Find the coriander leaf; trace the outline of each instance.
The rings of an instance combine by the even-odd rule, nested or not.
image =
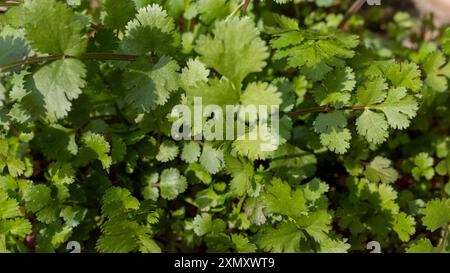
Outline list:
[[[411,90],[414,92],[418,92],[420,89],[422,84],[421,79],[421,73],[417,64],[406,61],[400,63],[394,63],[387,68],[385,75],[390,80],[394,87],[403,87]]]
[[[343,111],[335,111],[331,113],[323,113],[319,114],[314,123],[314,128],[316,132],[320,134],[320,138],[322,145],[335,152],[339,154],[342,154],[346,152],[350,146],[349,142],[351,138],[351,134],[349,130],[345,128],[348,124]]]
[[[211,174],[215,174],[221,170],[224,164],[224,154],[222,150],[220,149],[216,149],[207,144],[204,145],[202,153],[200,157],[200,163],[204,166],[206,171]]]
[[[401,212],[395,216],[394,225],[393,229],[398,235],[401,241],[405,242],[409,241],[411,236],[415,233],[415,225],[416,223],[413,217],[405,214],[404,212]]]
[[[241,196],[246,192],[253,177],[254,173],[253,164],[245,159],[237,158],[229,155],[225,157],[226,171],[232,176],[232,180],[230,182],[230,187],[234,195]]]
[[[374,183],[382,182],[383,183],[391,183],[395,182],[398,178],[399,174],[395,169],[391,167],[391,162],[389,159],[379,156],[378,156],[366,166],[364,174],[368,180]]]
[[[388,93],[386,100],[381,104],[377,105],[376,108],[382,110],[386,116],[388,122],[390,126],[395,129],[404,129],[408,127],[411,119],[415,116],[418,109],[418,105],[415,99],[411,96],[407,94],[405,88],[400,87],[400,88],[391,89]]]
[[[171,200],[175,199],[178,195],[182,193],[187,189],[187,185],[186,178],[180,174],[179,170],[172,168],[164,170],[161,174],[160,179],[160,186],[161,196],[167,200]]]
[[[178,156],[179,150],[179,149],[175,142],[166,140],[168,141],[165,141],[160,145],[158,154],[156,155],[156,159],[161,162],[166,162],[170,161],[174,159]]]
[[[168,57],[163,57],[154,65],[148,63],[140,62],[131,66],[129,72],[125,74],[125,85],[127,89],[125,100],[130,107],[139,113],[148,112],[155,109],[158,105],[162,105],[166,104],[172,92],[176,91],[178,88],[178,75],[177,71],[179,68],[178,64],[173,60]]]
[[[125,26],[134,16],[136,12],[134,2],[129,0],[107,0],[102,3],[103,7],[104,14],[102,15],[102,19],[105,26],[112,29],[116,29],[123,30]]]
[[[388,135],[388,123],[382,113],[377,113],[370,110],[365,110],[357,119],[356,124],[358,133],[366,138],[368,142],[375,144],[381,144],[387,139]]]
[[[427,227],[427,229],[433,232],[438,229],[443,227],[449,223],[450,223],[450,199],[435,199],[428,202],[422,212],[425,215],[422,219],[423,224]]]
[[[448,79],[450,79],[450,65],[445,58],[442,52],[438,51],[435,51],[428,55],[424,62],[423,67],[424,71],[426,75],[425,83],[438,92],[445,92],[448,88]]]
[[[201,151],[200,145],[197,142],[193,141],[188,141],[190,142],[186,142],[183,146],[183,150],[180,157],[183,160],[187,163],[192,163],[197,162],[198,159],[200,155]]]
[[[416,180],[420,180],[421,177],[423,177],[427,179],[427,180],[431,180],[435,173],[434,174],[433,163],[434,163],[433,158],[432,158],[426,153],[419,153],[413,160],[415,166],[411,171],[413,176]]]
[[[87,44],[87,36],[82,34],[84,28],[81,22],[77,20],[74,14],[65,4],[52,0],[26,0],[23,5],[24,9],[23,16],[27,40],[30,41],[31,45],[41,53],[60,54],[79,56],[85,51]],[[50,78],[58,79],[57,75]]]
[[[272,40],[272,45],[276,51],[274,57],[276,59],[282,59],[286,58],[290,67],[298,67],[310,80],[317,81],[323,80],[325,76],[335,68],[342,68],[345,64],[345,60],[353,57],[355,53],[353,50],[359,43],[358,36],[340,32],[322,33],[309,30],[308,31],[300,30],[293,32],[289,32],[276,35],[276,39]]]
[[[314,93],[314,96],[317,103],[322,106],[329,105],[333,105],[340,106],[344,104],[348,103],[351,97],[351,92],[355,87],[356,83],[355,79],[355,75],[353,71],[349,66],[344,69],[338,69],[328,74],[322,82],[318,84],[317,88]]]
[[[266,205],[267,212],[272,213],[278,214],[285,215],[294,219],[299,217],[303,213],[307,213],[306,201],[302,190],[300,189],[294,190],[286,183],[276,178],[267,188],[266,192],[262,194],[263,201]]]
[[[82,93],[82,89],[85,85],[86,70],[84,65],[81,61],[73,59],[66,59],[55,61],[40,68],[33,76],[34,82],[37,89],[42,95],[44,100],[47,111],[48,117],[53,120],[59,119],[65,117],[71,109],[72,103],[70,102],[77,98]]]
[[[266,64],[266,60],[269,55],[264,41],[259,36],[259,32],[249,17],[242,18],[234,17],[229,20],[223,20],[216,23],[213,30],[213,36],[207,35],[202,35],[198,40],[196,51],[200,54],[200,58],[202,62],[213,68],[218,72],[228,78],[234,84],[236,89],[240,89],[241,82],[247,75],[253,72],[260,72]]]
[[[284,252],[291,253],[298,252],[300,248],[300,241],[305,238],[305,236],[302,231],[299,230],[293,222],[284,222],[275,227],[266,226],[259,231],[258,236],[257,243],[263,250],[277,253]]]
[[[358,102],[357,103],[362,106],[367,106],[377,104],[383,102],[386,97],[386,91],[388,87],[387,83],[386,83],[384,78],[376,78],[366,82],[364,86],[359,87],[357,91]]]

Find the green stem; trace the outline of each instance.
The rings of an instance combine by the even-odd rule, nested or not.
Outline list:
[[[250,0],[243,0],[236,8],[226,19],[227,22],[230,18],[231,18],[236,15],[236,13],[240,11],[240,10],[245,11],[247,8],[250,2]]]
[[[448,241],[449,231],[449,224],[447,223],[443,228],[442,236],[439,242],[438,247],[442,253],[443,252],[444,252]]]
[[[14,68],[19,66],[32,64],[37,63],[45,62],[63,59],[65,57],[62,55],[52,55],[48,56],[36,57],[28,58],[20,61],[12,62],[14,63],[4,64],[0,65],[0,71],[2,71]]]
[[[296,111],[284,113],[284,114],[289,116],[292,117],[303,115],[311,113],[321,113],[325,112],[326,113],[337,110],[339,110],[332,107],[326,106],[323,106],[319,107],[315,107],[307,108]],[[364,110],[371,107],[363,106],[347,106],[342,108],[342,110]]]
[[[0,7],[13,7],[18,6],[22,3],[18,2],[1,2],[0,5]]]
[[[243,204],[247,197],[247,193],[245,193],[241,198],[239,201],[239,204],[238,202],[236,209],[235,207],[235,212],[238,213],[240,213],[242,209]]]
[[[105,60],[128,61],[134,61],[138,60],[141,56],[133,55],[122,54],[106,53],[99,53],[95,52],[93,53],[85,53],[78,57],[67,55],[53,55],[36,57],[28,58],[8,64],[4,64],[0,65],[0,71],[8,70],[19,66],[45,62],[65,59],[66,58],[71,58],[85,60]]]

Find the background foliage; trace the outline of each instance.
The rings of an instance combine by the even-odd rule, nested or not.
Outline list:
[[[379,241],[384,252],[449,252],[450,192],[449,81],[450,29],[433,27],[431,16],[418,21],[413,10],[401,10],[397,4],[382,0],[382,6],[366,6],[351,17],[345,15],[353,1],[307,0],[244,1],[244,6],[237,0],[119,0],[87,1],[26,0],[8,4],[8,10],[0,16],[0,68],[2,73],[0,89],[0,252],[66,252],[67,241],[79,241],[86,252],[361,252],[371,240]],[[281,145],[275,152],[261,152],[257,141],[173,141],[170,135],[172,107],[180,102],[192,106],[194,96],[203,96],[203,104],[280,104],[283,112],[281,123]]]

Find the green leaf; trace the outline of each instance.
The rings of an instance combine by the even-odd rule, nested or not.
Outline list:
[[[158,53],[161,56],[167,54],[172,54],[178,46],[179,39],[175,31],[175,22],[167,13],[162,7],[156,4],[153,4],[139,9],[135,19],[129,22],[126,26],[125,36],[121,45],[121,49],[124,53],[138,55],[144,55],[150,52]],[[150,39],[147,37],[153,37]]]
[[[239,155],[247,158],[251,160],[265,159],[269,158],[277,147],[273,144],[271,140],[275,137],[270,130],[262,130],[262,132],[257,132],[259,131],[256,125],[251,131],[247,131],[243,136],[238,136],[238,139],[233,142],[233,151]],[[257,135],[256,139],[252,139],[251,136]]]
[[[377,104],[383,102],[386,97],[386,93],[388,86],[384,78],[375,78],[375,79],[365,82],[365,85],[358,88],[357,93],[358,101],[358,105],[363,106],[367,106]]]
[[[450,28],[448,27],[445,32],[445,34],[443,42],[443,47],[446,54],[450,55]]]
[[[276,178],[267,188],[266,192],[262,194],[263,201],[266,205],[267,212],[272,213],[284,215],[294,218],[298,218],[303,213],[307,213],[306,201],[302,190],[300,189],[294,190],[286,183]]]
[[[422,82],[421,81],[421,73],[417,64],[405,61],[401,63],[394,63],[389,66],[385,74],[388,79],[390,80],[394,87],[403,87],[412,91],[417,92],[421,89]]]
[[[3,65],[19,61],[28,56],[30,51],[30,50],[26,43],[23,39],[12,37],[14,36],[8,36],[4,37],[0,37],[0,65]]]
[[[272,40],[272,45],[276,51],[274,55],[275,59],[280,59],[287,58],[289,66],[299,68],[310,80],[317,81],[323,80],[325,76],[335,68],[342,68],[345,64],[345,60],[353,57],[355,53],[353,50],[359,43],[358,36],[349,34],[342,32],[338,32],[322,33],[314,31],[310,31],[299,30],[301,31],[289,32],[276,35],[277,37]]]
[[[211,214],[207,214],[205,213],[201,215],[197,215],[194,219],[192,223],[194,232],[199,236],[202,236],[209,233],[213,233],[217,234],[224,231],[226,227],[226,224],[220,219],[216,219],[212,220]]]
[[[187,189],[187,185],[186,178],[180,174],[179,170],[172,168],[164,170],[161,174],[160,179],[160,186],[161,196],[167,200],[171,200],[175,199],[178,195],[182,193]]]
[[[26,0],[23,5],[24,9],[23,16],[27,40],[30,41],[31,45],[41,53],[58,54],[62,54],[75,56],[79,56],[85,51],[87,44],[87,36],[82,34],[84,28],[81,22],[77,20],[74,14],[66,5],[54,0]],[[58,79],[55,75],[53,78]]]
[[[226,167],[226,171],[232,176],[232,180],[230,182],[230,186],[231,190],[234,194],[238,196],[242,196],[247,190],[254,174],[253,164],[244,159],[236,158],[229,155],[225,157]]]
[[[311,202],[314,202],[318,200],[323,197],[325,193],[329,191],[330,186],[326,183],[317,178],[313,179],[307,183],[302,185],[301,187],[303,191],[305,199]]]
[[[127,189],[118,187],[112,187],[107,190],[103,196],[102,201],[102,210],[103,214],[104,214],[110,218],[119,217],[123,216],[126,213],[130,211],[137,210],[140,206],[139,202],[135,197],[131,196],[131,194]]]
[[[249,241],[249,238],[245,237],[244,235],[238,234],[231,234],[231,238],[232,242],[235,246],[235,250],[239,253],[252,253],[256,252],[257,248],[254,244]]]
[[[381,104],[380,104],[375,108],[382,110],[386,116],[388,122],[391,128],[396,129],[404,129],[408,127],[411,119],[415,116],[418,109],[418,105],[415,99],[411,96],[406,94],[406,89],[402,88],[396,88],[390,90],[385,101]]]
[[[33,76],[34,82],[37,89],[43,97],[48,117],[52,120],[59,119],[65,117],[71,109],[72,104],[71,102],[79,97],[85,84],[84,78],[86,77],[86,72],[84,64],[81,61],[73,59],[66,59],[55,61],[40,68]]]
[[[388,123],[382,113],[377,113],[370,110],[364,110],[363,114],[358,117],[356,123],[358,133],[366,138],[368,142],[375,144],[381,144],[387,139],[388,135]]]
[[[185,89],[189,89],[189,87],[194,87],[196,86],[198,82],[207,82],[210,72],[202,62],[197,58],[193,59],[189,59],[187,62],[187,67],[183,68],[182,71],[180,78],[180,85]]]
[[[18,202],[14,199],[9,198],[9,197],[6,192],[4,192],[1,188],[0,190],[0,221],[3,219],[13,218],[18,216],[20,215],[19,206]]]
[[[347,253],[351,246],[350,244],[346,243],[347,239],[343,240],[335,239],[337,240],[329,239],[320,243],[320,253]]]
[[[368,165],[367,164],[365,169],[364,174],[368,180],[374,183],[382,182],[383,183],[391,183],[395,182],[398,178],[399,174],[395,169],[391,167],[391,161],[388,159],[380,156],[376,156]]]
[[[227,6],[227,0],[199,0],[197,3],[197,8],[200,14],[200,18],[204,23],[209,24],[214,20],[216,19],[220,19],[225,17],[228,15]]]
[[[440,251],[432,245],[432,244],[429,239],[423,238],[414,243],[409,246],[406,251],[408,253],[439,253]]]
[[[332,218],[331,214],[329,214],[327,210],[319,210],[317,211],[309,212],[307,216],[302,215],[300,219],[297,220],[297,223],[303,227],[307,234],[311,236],[316,242],[320,243],[324,241],[328,238],[328,234],[332,228],[331,226]]]
[[[216,149],[207,144],[203,147],[203,150],[199,160],[200,160],[200,163],[204,166],[206,171],[211,174],[215,174],[221,170],[224,164],[224,154],[222,150],[220,149]]]
[[[172,92],[176,91],[178,88],[178,75],[177,71],[179,67],[175,61],[168,57],[163,57],[154,65],[142,62],[137,63],[131,66],[129,71],[125,75],[125,83],[127,90],[125,97],[126,103],[133,109],[139,113],[148,112],[155,109],[158,105],[162,105],[166,104]]]
[[[49,179],[52,182],[56,184],[71,184],[76,181],[75,180],[75,171],[72,166],[72,165],[68,163],[58,162],[54,162],[49,165],[48,169],[48,173]]]
[[[428,55],[428,56],[425,60],[423,66],[423,70],[425,71],[426,75],[425,83],[438,92],[445,92],[448,88],[448,79],[450,79],[450,65],[445,58],[442,52],[438,51],[435,51]]]
[[[101,163],[104,169],[109,169],[112,163],[111,155],[109,155],[110,151],[110,145],[105,139],[102,135],[90,132],[86,132],[83,136],[82,140],[84,145],[83,149],[79,151],[78,158],[79,162],[80,160],[81,165],[85,165],[89,162],[93,160],[98,159]]]
[[[296,225],[292,222],[280,223],[276,228],[267,226],[260,230],[259,234],[257,234],[261,236],[258,239],[257,244],[265,251],[269,251],[277,253],[283,252],[290,253],[298,252],[300,248],[300,241],[306,237],[301,231],[297,229]]]
[[[344,104],[348,103],[351,97],[351,92],[355,87],[356,83],[355,79],[355,75],[353,71],[349,66],[344,69],[339,69],[332,72],[326,75],[325,79],[318,85],[314,93],[314,96],[317,103],[322,106],[329,105],[333,105],[340,106]]]
[[[5,234],[5,233],[9,233],[20,238],[24,238],[25,236],[30,234],[32,231],[32,226],[30,222],[26,219],[20,218],[14,218],[16,219],[11,219],[3,221],[0,221],[0,231]]]
[[[393,229],[398,235],[401,241],[405,242],[409,241],[411,236],[415,233],[415,227],[416,223],[413,217],[405,214],[404,212],[401,212],[395,216],[394,225]]]
[[[51,189],[44,185],[32,185],[25,190],[23,198],[25,199],[27,209],[31,211],[32,212],[36,212],[42,209],[48,205],[51,201]]]
[[[197,162],[198,159],[200,155],[201,151],[200,145],[197,142],[193,141],[188,141],[190,142],[186,142],[183,146],[183,150],[180,157],[183,160],[187,163],[192,163]]]
[[[427,180],[431,180],[433,177],[435,173],[434,174],[433,163],[434,163],[433,158],[432,158],[426,153],[419,153],[413,160],[415,166],[411,171],[413,176],[416,180],[420,180],[421,177],[423,177],[427,179]]]
[[[247,87],[245,91],[241,97],[241,102],[243,106],[254,105],[258,110],[260,106],[267,106],[269,111],[271,106],[278,106],[282,104],[281,96],[276,87],[262,82],[251,82]]]
[[[103,5],[103,9],[104,13],[102,17],[103,23],[106,27],[113,29],[117,29],[122,30],[126,27],[125,26],[134,16],[136,12],[134,2],[129,0],[107,0],[102,3]]]
[[[156,159],[161,162],[168,162],[173,160],[178,156],[179,150],[179,149],[175,142],[166,140],[168,141],[165,141],[160,145],[158,154],[156,155]]]
[[[351,135],[350,131],[346,128],[347,122],[345,115],[343,111],[335,111],[330,113],[323,113],[319,114],[314,123],[314,128],[316,133],[320,134],[320,139],[322,144],[330,150],[335,152],[339,154],[342,154],[346,152],[350,146]]]
[[[217,22],[214,27],[213,33],[213,37],[209,36],[203,35],[198,39],[196,50],[201,56],[201,61],[211,67],[234,83],[235,88],[239,89],[242,81],[247,75],[253,72],[260,72],[266,64],[265,60],[269,56],[267,48],[264,42],[259,36],[259,32],[255,27],[251,19],[247,17],[243,18],[234,17],[230,19]]]
[[[421,212],[425,215],[422,219],[423,224],[427,227],[427,229],[433,232],[434,231],[445,226],[450,223],[450,199],[434,199],[426,204],[425,208]]]
[[[135,234],[140,229],[139,225],[135,222],[124,219],[119,220],[105,222],[107,223],[102,226],[102,236],[98,239],[96,247],[100,252],[105,253],[127,253],[132,251],[138,248],[139,244]]]
[[[64,220],[66,225],[73,227],[79,226],[86,216],[86,215],[88,211],[86,208],[67,206],[61,210],[61,216]]]

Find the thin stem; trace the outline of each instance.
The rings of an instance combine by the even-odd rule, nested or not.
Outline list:
[[[356,0],[354,3],[347,12],[342,22],[340,23],[339,28],[343,30],[344,30],[347,28],[347,24],[349,20],[353,15],[359,11],[366,2],[366,0]]]
[[[68,55],[53,55],[29,58],[18,61],[12,63],[0,65],[0,71],[3,71],[14,68],[19,66],[45,62],[59,60],[66,58],[76,58],[84,60],[105,60],[128,61],[134,61],[138,60],[141,56],[121,54],[107,53],[94,53],[87,53],[83,54],[79,57],[72,56]]]
[[[307,108],[296,111],[284,113],[284,114],[289,116],[292,117],[303,115],[311,113],[321,113],[325,112],[326,113],[331,112],[338,109],[333,108],[328,106],[322,106],[320,107],[315,107]],[[342,110],[364,110],[368,108],[370,108],[366,106],[347,106],[342,108]]]
[[[122,54],[106,53],[98,53],[94,52],[96,53],[86,53],[82,54],[79,58],[81,59],[88,60],[108,60],[127,61],[137,61],[140,57],[141,56],[133,55]]]
[[[18,2],[0,2],[0,7],[13,7],[18,6],[22,3]]]
[[[250,2],[250,0],[243,0],[238,6],[226,19],[227,22],[230,18],[231,18],[236,15],[236,13],[240,11],[240,10],[245,11],[247,8]]]
[[[443,228],[443,233],[441,239],[440,239],[438,247],[441,251],[442,252],[446,251],[445,250],[448,239],[449,233],[449,224],[447,223]]]
[[[14,68],[19,66],[32,64],[37,63],[45,62],[63,59],[65,57],[62,55],[49,55],[51,56],[34,57],[25,59],[11,63],[2,65],[0,65],[0,71],[2,71]]]

